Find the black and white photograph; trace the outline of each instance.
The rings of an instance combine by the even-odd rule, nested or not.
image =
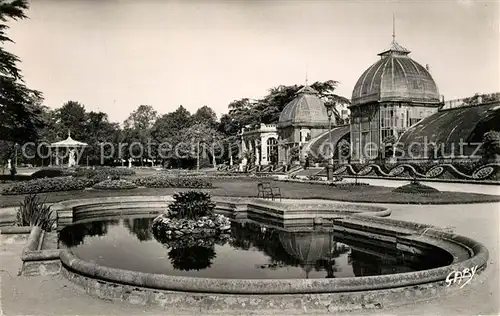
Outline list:
[[[0,315],[117,316],[154,315],[285,315],[500,315],[500,0],[0,0]]]

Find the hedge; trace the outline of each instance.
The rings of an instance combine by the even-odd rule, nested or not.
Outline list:
[[[79,179],[72,177],[56,177],[52,178],[35,179],[21,182],[14,183],[4,188],[2,194],[7,195],[30,194],[49,192],[70,191],[77,190],[81,190],[85,189],[87,185],[87,181]]]

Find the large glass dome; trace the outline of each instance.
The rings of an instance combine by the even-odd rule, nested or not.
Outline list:
[[[409,57],[410,51],[403,47],[393,40],[390,47],[379,54],[381,59],[368,68],[361,76],[358,80],[354,88],[352,96],[352,105],[360,105],[368,103],[389,101],[414,103],[440,103],[440,97],[439,92],[435,82],[427,69]]]

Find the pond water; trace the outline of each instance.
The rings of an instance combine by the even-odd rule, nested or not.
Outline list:
[[[66,227],[59,233],[59,247],[69,247],[76,256],[83,260],[114,268],[151,273],[181,276],[219,278],[264,279],[331,278],[354,277],[408,272],[432,268],[449,264],[452,259],[440,251],[428,253],[423,257],[409,256],[389,247],[378,247],[361,240],[347,241],[330,231],[314,231],[290,232],[275,228],[266,227],[261,224],[253,222],[233,222],[231,233],[220,238],[208,240],[183,240],[175,244],[170,244],[155,235],[151,229],[152,218],[127,217],[119,219],[111,219],[77,223]]]

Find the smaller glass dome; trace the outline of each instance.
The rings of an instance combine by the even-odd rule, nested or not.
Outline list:
[[[309,86],[306,85],[297,92],[297,97],[289,103],[288,103],[280,114],[278,126],[281,127],[285,127],[290,125],[297,126],[314,126],[318,125],[322,126],[328,123],[328,118],[324,102],[318,97],[318,92]]]

